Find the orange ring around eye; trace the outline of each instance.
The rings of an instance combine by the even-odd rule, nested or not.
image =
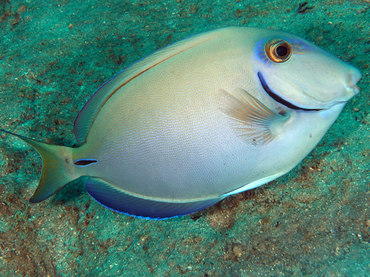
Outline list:
[[[270,60],[277,63],[281,63],[287,61],[291,57],[292,53],[292,47],[287,41],[280,39],[271,39],[266,43],[265,48],[266,53]]]

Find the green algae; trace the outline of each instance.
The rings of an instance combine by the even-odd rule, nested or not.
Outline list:
[[[299,14],[300,1],[208,1],[194,2],[182,0],[164,1],[12,1],[4,1],[4,10],[0,17],[0,108],[1,128],[50,143],[72,146],[76,144],[72,131],[73,120],[88,98],[99,86],[131,63],[161,47],[192,34],[224,26],[242,25],[282,29],[306,38],[359,68],[364,74],[359,86],[363,90],[346,107],[339,118],[319,145],[300,165],[287,175],[260,188],[233,196],[206,210],[192,215],[165,221],[147,221],[115,213],[97,204],[85,191],[82,183],[76,182],[63,189],[59,194],[40,204],[31,205],[28,200],[36,188],[41,168],[41,160],[35,152],[20,141],[2,134],[0,153],[0,268],[1,276],[292,276],[366,276],[370,273],[369,152],[369,24],[369,1],[311,1],[306,5],[313,8]]]

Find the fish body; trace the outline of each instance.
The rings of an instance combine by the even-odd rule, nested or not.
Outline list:
[[[45,199],[69,182],[82,176],[88,176],[86,183],[87,190],[99,203],[111,209],[131,215],[149,218],[167,218],[191,213],[205,208],[230,195],[260,186],[281,176],[291,170],[314,148],[337,118],[348,100],[360,91],[356,85],[362,74],[354,67],[345,63],[314,45],[296,36],[283,32],[257,28],[229,27],[197,35],[171,45],[152,54],[127,68],[102,86],[85,105],[76,119],[74,129],[77,141],[82,145],[77,148],[52,146],[21,137],[37,149],[43,157],[44,166],[40,184],[30,202],[38,202]]]

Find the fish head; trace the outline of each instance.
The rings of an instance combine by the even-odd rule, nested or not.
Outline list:
[[[254,53],[254,63],[261,84],[264,89],[271,97],[289,107],[299,109],[317,110],[328,109],[339,103],[345,103],[359,92],[359,88],[355,85],[361,79],[361,72],[353,66],[344,62],[338,58],[309,42],[299,37],[283,32],[268,31],[268,35],[258,40],[255,46]]]

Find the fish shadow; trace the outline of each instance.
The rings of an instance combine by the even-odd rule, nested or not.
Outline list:
[[[85,179],[87,178],[80,178],[78,179],[73,181],[69,183],[59,191],[54,196],[51,204],[54,205],[66,204],[70,202],[78,202],[78,198],[79,199],[84,195],[88,194],[85,185]]]

